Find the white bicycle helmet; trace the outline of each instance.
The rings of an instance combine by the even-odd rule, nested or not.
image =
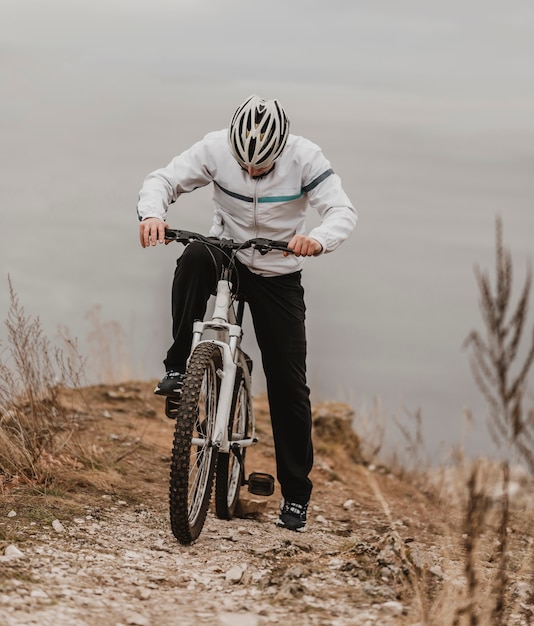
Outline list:
[[[289,120],[283,108],[277,99],[265,100],[256,95],[252,95],[234,112],[228,131],[228,139],[231,151],[238,162],[242,167],[266,168],[273,164],[284,148],[289,134]]]

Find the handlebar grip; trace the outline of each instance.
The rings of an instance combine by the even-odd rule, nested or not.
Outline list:
[[[194,240],[201,241],[208,241],[208,238],[191,231],[179,230],[169,228],[165,228],[165,239],[171,241],[176,241],[184,243],[184,244]]]
[[[257,238],[253,240],[253,247],[259,251],[263,255],[267,253],[272,250],[278,250],[286,252],[292,252],[292,250],[288,248],[288,242],[283,241],[279,241],[261,238]]]
[[[180,231],[174,230],[176,229],[171,229],[166,227],[165,230],[165,239],[170,240],[175,240],[178,238],[177,236]]]
[[[288,248],[288,243],[290,242],[282,241],[272,241],[271,246],[274,249],[282,250],[285,251],[292,252],[292,250]]]

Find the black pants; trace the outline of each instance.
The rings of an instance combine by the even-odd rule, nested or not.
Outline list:
[[[278,478],[284,499],[305,504],[309,499],[313,485],[309,477],[313,462],[311,423],[310,392],[306,382],[306,347],[304,294],[300,272],[272,277],[258,276],[238,262],[233,284],[248,302],[265,373],[275,447]],[[208,299],[215,291],[224,257],[219,250],[206,248],[202,243],[190,243],[178,260],[172,288],[173,343],[164,362],[167,369],[185,370],[185,364],[191,348],[193,322],[204,317]]]

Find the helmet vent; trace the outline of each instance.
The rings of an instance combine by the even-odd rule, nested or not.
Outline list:
[[[231,151],[242,167],[267,167],[273,163],[283,150],[289,134],[289,120],[281,104],[276,100],[265,100],[255,95],[250,97],[237,109],[232,118],[228,131],[228,139]]]

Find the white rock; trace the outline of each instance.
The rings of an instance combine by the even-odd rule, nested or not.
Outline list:
[[[403,604],[399,602],[393,601],[387,601],[381,605],[381,609],[388,613],[388,614],[397,616],[402,615],[404,608]]]
[[[142,560],[142,555],[138,552],[130,550],[126,550],[124,555],[126,559],[138,560]]]
[[[525,582],[518,582],[514,584],[515,590],[519,599],[524,602],[528,602],[532,590],[531,585]]]
[[[431,573],[438,578],[443,579],[444,577],[444,573],[440,565],[436,564],[437,565],[434,565],[429,568],[429,572]]]
[[[56,519],[52,521],[52,526],[55,531],[59,533],[60,532],[64,532],[65,529],[61,522],[57,519]]]
[[[17,516],[17,515],[16,511],[12,510],[7,514],[8,519],[9,518],[12,518]]]
[[[323,516],[321,515],[317,515],[316,520],[319,523],[324,525],[328,524],[328,523],[327,519]]]
[[[351,509],[353,507],[354,503],[354,501],[350,499],[344,502],[346,503],[343,504],[343,508],[347,510]]]
[[[137,590],[136,594],[139,599],[145,601],[149,599],[152,594],[152,593],[151,589],[144,587],[142,587]]]
[[[225,577],[227,582],[230,582],[235,584],[240,582],[243,576],[244,568],[236,565],[229,569],[226,573]]]
[[[24,558],[24,553],[16,546],[14,544],[10,544],[5,548],[4,555],[5,560],[14,560]]]

